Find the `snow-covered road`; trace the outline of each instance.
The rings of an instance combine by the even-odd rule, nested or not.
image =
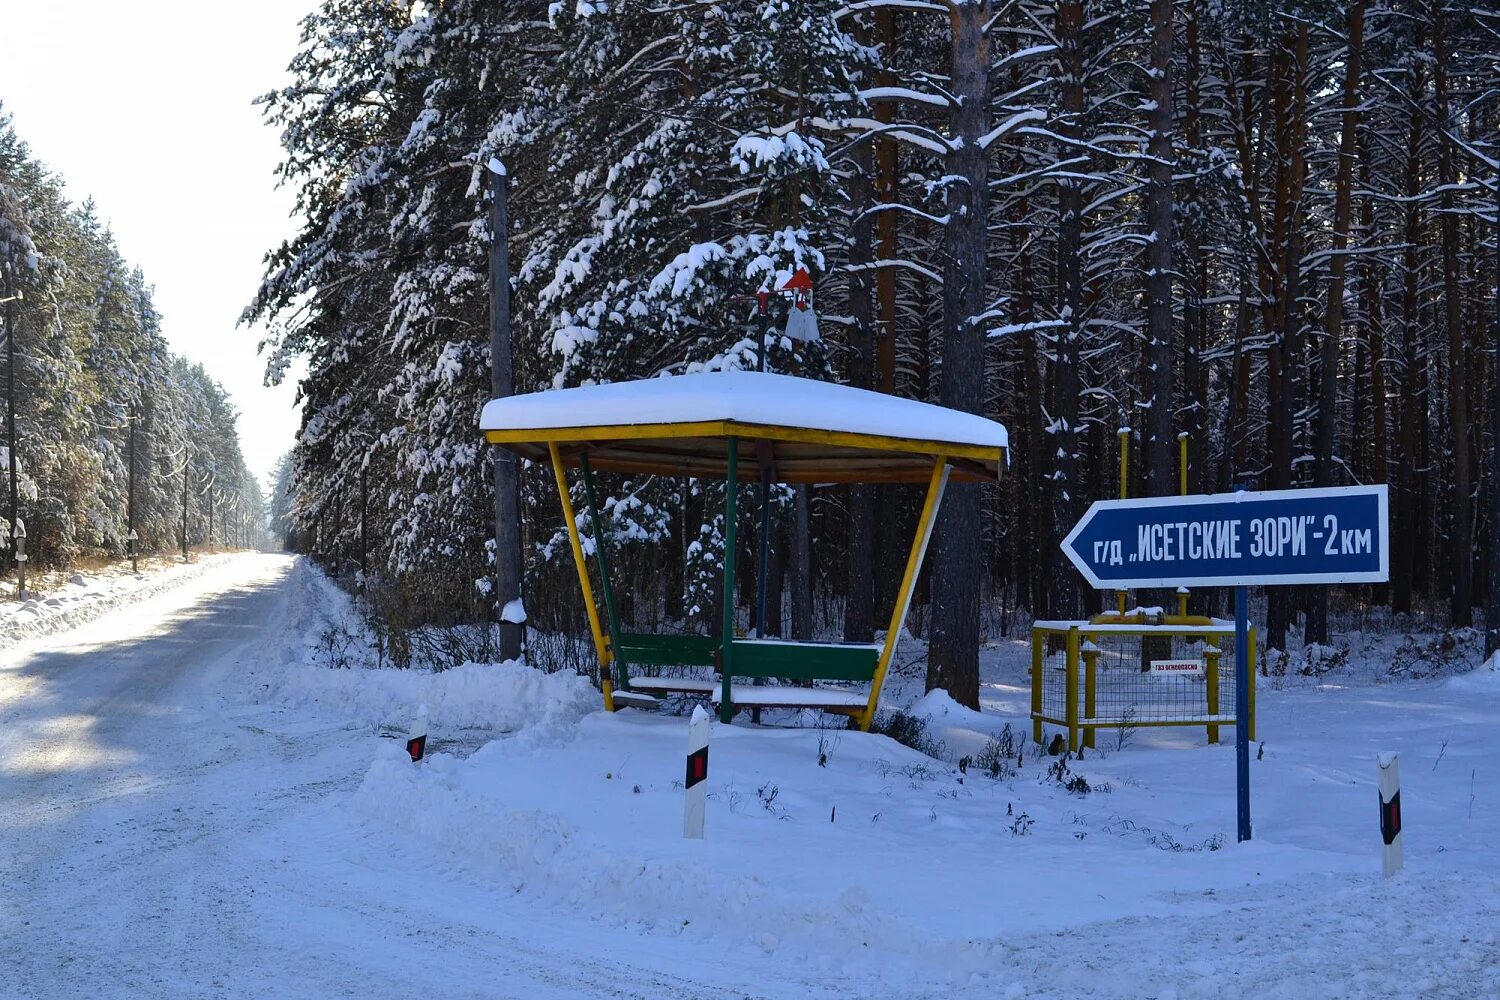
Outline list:
[[[367,729],[224,700],[247,665],[264,651],[287,615],[289,559],[261,556],[238,559],[185,586],[70,631],[9,650],[0,663],[0,996],[8,998],[93,997],[604,997],[753,997],[755,973],[674,940],[658,945],[633,935],[588,933],[417,866],[391,864],[387,851],[340,818],[335,790],[359,784],[378,741]]]

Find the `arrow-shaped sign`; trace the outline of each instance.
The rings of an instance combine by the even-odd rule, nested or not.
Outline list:
[[[1097,501],[1062,542],[1063,551],[1094,588],[1105,589],[1146,587],[1383,582],[1389,578],[1388,491],[1386,485]]]

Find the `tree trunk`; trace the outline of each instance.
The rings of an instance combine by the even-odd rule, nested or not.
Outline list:
[[[1054,464],[1050,486],[1053,516],[1046,554],[1052,566],[1051,615],[1062,618],[1075,618],[1083,612],[1076,572],[1060,551],[1059,543],[1078,521],[1078,449],[1082,291],[1082,223],[1083,195],[1078,179],[1066,176],[1058,178],[1057,314],[1062,325],[1057,328],[1052,381],[1053,399],[1049,428],[1052,439],[1047,445]],[[1058,133],[1068,138],[1080,137],[1085,106],[1084,0],[1059,0],[1055,30],[1063,116],[1056,125]],[[1063,147],[1061,155],[1072,154],[1072,147]]]
[[[1449,361],[1448,397],[1453,469],[1452,481],[1450,554],[1452,578],[1451,615],[1454,626],[1466,626],[1472,623],[1472,580],[1473,558],[1470,435],[1468,403],[1467,362],[1463,349],[1462,302],[1459,278],[1459,243],[1458,222],[1452,189],[1456,180],[1451,138],[1447,129],[1455,127],[1449,120],[1449,101],[1446,70],[1447,50],[1444,10],[1440,1],[1434,0],[1431,8],[1434,34],[1434,92],[1438,129],[1439,181],[1442,186],[1440,219],[1443,290]]]
[[[872,217],[868,214],[872,201],[873,151],[869,144],[860,144],[854,155],[850,186],[855,220],[850,229],[849,258],[851,269],[847,289],[849,314],[851,318],[848,371],[849,383],[862,389],[874,389],[875,334],[870,271],[865,267],[872,259]],[[848,555],[843,639],[847,642],[869,642],[873,638],[875,606],[873,543],[875,510],[873,486],[857,483],[848,488]],[[886,210],[881,216],[895,214]]]
[[[1168,496],[1177,493],[1173,400],[1173,219],[1172,76],[1173,0],[1151,0],[1150,97],[1146,209],[1149,242],[1146,251],[1147,344],[1146,355],[1148,409],[1145,416],[1145,438],[1142,450],[1147,493],[1154,496]]]
[[[1343,121],[1335,183],[1335,201],[1329,281],[1325,309],[1325,329],[1320,351],[1319,375],[1319,401],[1315,451],[1315,487],[1330,487],[1339,479],[1335,467],[1337,415],[1337,386],[1346,266],[1352,210],[1353,171],[1360,114],[1358,105],[1361,80],[1361,59],[1365,0],[1352,0],[1347,13],[1347,54],[1343,87]],[[1328,643],[1328,587],[1311,588],[1307,605],[1306,641]]]
[[[944,406],[973,413],[983,410],[984,333],[973,319],[985,311],[988,231],[988,160],[980,142],[990,123],[990,45],[986,34],[991,8],[988,0],[951,5],[951,87],[958,100],[951,117],[951,135],[956,145],[947,155],[947,221],[943,228],[944,244],[942,365],[938,397]],[[981,494],[977,483],[950,487],[936,529],[927,689],[944,688],[958,703],[978,709],[979,608],[983,558],[981,547]]]
[[[1419,489],[1418,462],[1418,386],[1420,368],[1425,362],[1418,356],[1419,288],[1419,260],[1417,252],[1421,221],[1416,197],[1421,185],[1422,116],[1413,116],[1407,141],[1402,264],[1403,268],[1401,378],[1398,406],[1396,497],[1392,536],[1391,581],[1391,609],[1397,613],[1410,612],[1416,573],[1416,542],[1418,531]],[[1420,77],[1414,82],[1414,89],[1420,97],[1422,84]]]
[[[897,486],[887,484],[872,487],[874,511],[874,614],[877,621],[887,621],[892,610],[902,569],[903,535],[900,515],[902,492]],[[897,273],[893,267],[881,267],[875,277],[876,304],[874,388],[890,395],[896,392],[896,352],[898,329]],[[898,185],[900,161],[898,141],[886,134],[875,138],[875,200],[882,204],[895,204],[899,199]],[[894,62],[898,41],[895,16],[888,7],[876,10],[875,27],[883,57],[877,83],[881,86],[894,86],[898,80],[889,68]],[[876,240],[881,260],[897,260],[900,256],[897,210],[880,211],[876,219]],[[877,121],[888,124],[896,119],[893,100],[874,101],[873,114]]]
[[[1301,328],[1300,281],[1303,229],[1297,216],[1305,174],[1304,143],[1306,108],[1307,29],[1305,23],[1298,22],[1291,37],[1283,38],[1274,61],[1280,69],[1273,72],[1278,165],[1274,218],[1275,239],[1272,260],[1279,260],[1280,278],[1275,298],[1273,335],[1280,341],[1272,351],[1268,398],[1269,486],[1278,490],[1293,486],[1293,446],[1300,403]],[[1268,593],[1267,648],[1285,650],[1292,611],[1292,596],[1286,588],[1273,588]]]
[[[1491,440],[1491,483],[1488,508],[1490,541],[1488,564],[1488,588],[1485,622],[1485,654],[1487,658],[1500,651],[1500,172],[1494,179],[1494,226],[1495,252],[1493,257],[1494,297],[1491,314],[1489,417]]]
[[[792,528],[791,563],[792,620],[791,624],[792,638],[803,641],[810,640],[813,635],[813,602],[811,565],[808,485],[798,483],[795,487],[795,516]]]
[[[1184,305],[1184,343],[1182,357],[1179,412],[1183,415],[1183,429],[1189,436],[1189,492],[1212,492],[1205,471],[1205,458],[1208,454],[1207,413],[1209,394],[1208,370],[1201,357],[1207,342],[1208,315],[1203,304],[1209,293],[1209,261],[1203,250],[1204,226],[1198,203],[1200,194],[1196,180],[1189,179],[1186,201],[1192,211],[1186,226],[1187,267],[1191,269],[1191,283]],[[1183,129],[1187,147],[1195,153],[1203,147],[1200,106],[1202,75],[1198,0],[1188,0],[1186,11],[1184,80],[1185,98]]]

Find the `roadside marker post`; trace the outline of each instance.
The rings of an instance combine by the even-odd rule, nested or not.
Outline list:
[[[1402,869],[1404,861],[1401,834],[1402,827],[1399,772],[1399,758],[1396,752],[1387,751],[1378,754],[1379,778],[1379,809],[1380,827],[1383,844],[1383,875],[1388,878],[1396,874]]]
[[[1389,522],[1387,485],[1359,486],[1096,501],[1061,543],[1065,556],[1096,589],[1232,587],[1235,595],[1236,675],[1236,760],[1238,840],[1251,840],[1249,773],[1250,664],[1248,654],[1248,586],[1262,586],[1386,582],[1389,576]]]
[[[684,837],[688,839],[703,839],[706,805],[709,736],[711,721],[709,714],[700,705],[695,708],[689,723],[685,781]]]
[[[406,747],[408,753],[414,763],[420,762],[424,757],[429,725],[427,707],[423,704],[418,710],[409,729]]]

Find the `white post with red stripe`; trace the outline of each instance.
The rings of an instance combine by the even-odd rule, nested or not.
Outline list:
[[[684,837],[690,839],[703,839],[706,805],[709,736],[711,721],[710,715],[700,705],[695,708],[689,724],[689,744],[686,762],[685,793]]]
[[[411,759],[415,763],[423,760],[428,733],[428,710],[425,704],[419,707],[408,731],[406,747]]]
[[[1383,844],[1383,875],[1388,878],[1399,872],[1403,865],[1402,832],[1398,754],[1394,752],[1383,752],[1378,755],[1379,778],[1380,825]]]

